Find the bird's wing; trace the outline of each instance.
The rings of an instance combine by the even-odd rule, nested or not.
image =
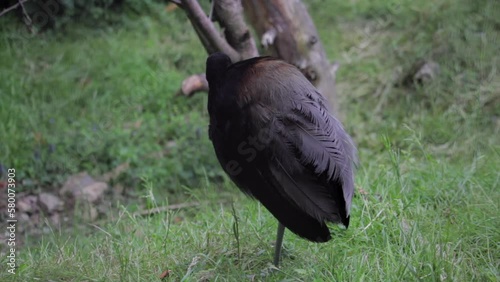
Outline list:
[[[348,224],[349,211],[354,188],[353,177],[353,164],[355,157],[355,151],[352,141],[342,127],[341,123],[328,112],[323,99],[318,92],[298,96],[299,99],[294,99],[292,108],[274,117],[270,125],[275,137],[269,144],[269,148],[274,155],[269,164],[271,174],[275,181],[275,187],[289,200],[318,220],[328,220]]]
[[[296,101],[292,112],[285,115],[283,119],[289,126],[294,134],[288,135],[286,139],[295,148],[301,162],[305,165],[314,167],[314,170],[317,175],[325,175],[329,180],[334,179],[340,179],[342,182],[352,177],[352,166],[355,161],[355,148],[351,139],[337,119],[330,114],[324,103],[322,98],[318,92],[313,95],[308,95],[307,98]]]
[[[269,130],[270,139],[266,142],[267,152],[264,152],[264,159],[268,159],[267,168],[263,168],[266,175],[273,183],[273,187],[287,200],[319,220],[341,221],[347,226],[350,205],[354,189],[353,176],[353,161],[355,161],[355,147],[339,121],[329,113],[325,99],[297,68],[281,61],[266,58],[253,61],[240,79],[242,85],[237,92],[238,109],[245,109],[241,114],[249,115],[244,119],[251,121],[253,128],[250,132],[255,136],[260,135],[263,129]]]

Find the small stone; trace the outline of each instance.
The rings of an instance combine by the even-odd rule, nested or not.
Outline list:
[[[22,222],[28,222],[30,220],[30,216],[26,213],[19,213],[19,215],[18,220]]]
[[[38,197],[38,203],[41,209],[46,213],[50,214],[54,212],[54,211],[58,211],[62,210],[63,204],[59,197],[49,193],[40,193]]]
[[[440,70],[440,66],[436,63],[432,61],[426,61],[415,74],[414,76],[414,80],[421,83],[425,83],[435,79]]]
[[[96,202],[101,199],[104,193],[108,188],[107,183],[103,182],[98,182],[95,180],[85,172],[83,172],[72,176],[66,181],[61,190],[60,193],[64,195],[70,194],[75,200],[86,201],[92,203]]]
[[[77,174],[76,174],[69,177],[66,181],[61,189],[60,193],[63,194],[70,194],[74,195],[76,190],[77,191],[82,188],[92,184],[96,182],[87,172],[82,172]]]
[[[104,193],[108,188],[107,184],[103,182],[97,182],[93,184],[92,184],[81,189],[74,194],[75,198],[78,199],[87,201],[91,203],[94,203],[101,199]]]
[[[26,196],[21,198],[17,201],[16,208],[17,206],[19,212],[22,213],[32,213],[38,211],[39,208],[37,203],[38,201],[37,197],[34,195],[28,195]]]
[[[167,149],[175,148],[177,146],[177,142],[172,140],[170,141],[168,141],[165,146],[166,150]]]
[[[51,215],[49,219],[50,223],[55,226],[60,226],[61,222],[61,217],[59,213],[55,213]]]
[[[21,212],[19,214],[18,212],[17,218],[18,222],[22,222],[22,224],[19,224],[17,228],[16,228],[18,232],[21,232],[18,234],[24,234],[25,231],[28,230],[33,227],[33,225],[31,221],[31,218],[27,213]]]
[[[421,60],[414,63],[410,69],[402,75],[402,79],[396,84],[399,86],[407,86],[405,87],[413,86],[417,84],[422,85],[428,83],[436,78],[440,72],[440,65],[432,60]]]

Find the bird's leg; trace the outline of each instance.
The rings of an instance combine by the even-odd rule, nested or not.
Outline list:
[[[286,227],[279,222],[278,224],[277,235],[276,243],[275,247],[274,264],[277,267],[279,267],[279,265],[281,254],[282,245],[285,228]]]

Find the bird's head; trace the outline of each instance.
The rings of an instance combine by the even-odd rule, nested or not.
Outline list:
[[[217,52],[212,54],[207,58],[206,65],[206,77],[210,87],[221,82],[228,66],[232,65],[231,59],[225,54],[221,52]]]

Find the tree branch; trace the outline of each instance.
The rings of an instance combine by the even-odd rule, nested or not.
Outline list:
[[[193,28],[198,36],[201,42],[208,54],[210,54],[218,51],[216,47],[212,45],[206,34],[204,34],[202,30],[200,30],[199,26],[193,24]]]
[[[206,15],[196,0],[182,0],[182,4],[187,15],[198,34],[200,36],[200,33],[206,35],[206,41],[210,46],[205,46],[207,53],[214,49],[225,53],[235,62],[240,60],[241,57],[235,49],[229,45],[227,41],[220,35],[218,31],[214,25]],[[203,44],[203,39],[200,37],[201,38]]]
[[[0,12],[0,16],[2,16],[7,13],[13,10],[14,10],[20,6],[23,8],[23,13],[24,11],[24,7],[22,6],[24,3],[30,1],[28,0],[21,0],[16,4],[15,4],[10,7],[6,8],[2,11]]]
[[[244,20],[243,11],[241,0],[213,0],[215,13],[217,15],[217,19],[224,31],[226,40],[240,55],[242,60],[258,56],[258,53],[255,42]]]

